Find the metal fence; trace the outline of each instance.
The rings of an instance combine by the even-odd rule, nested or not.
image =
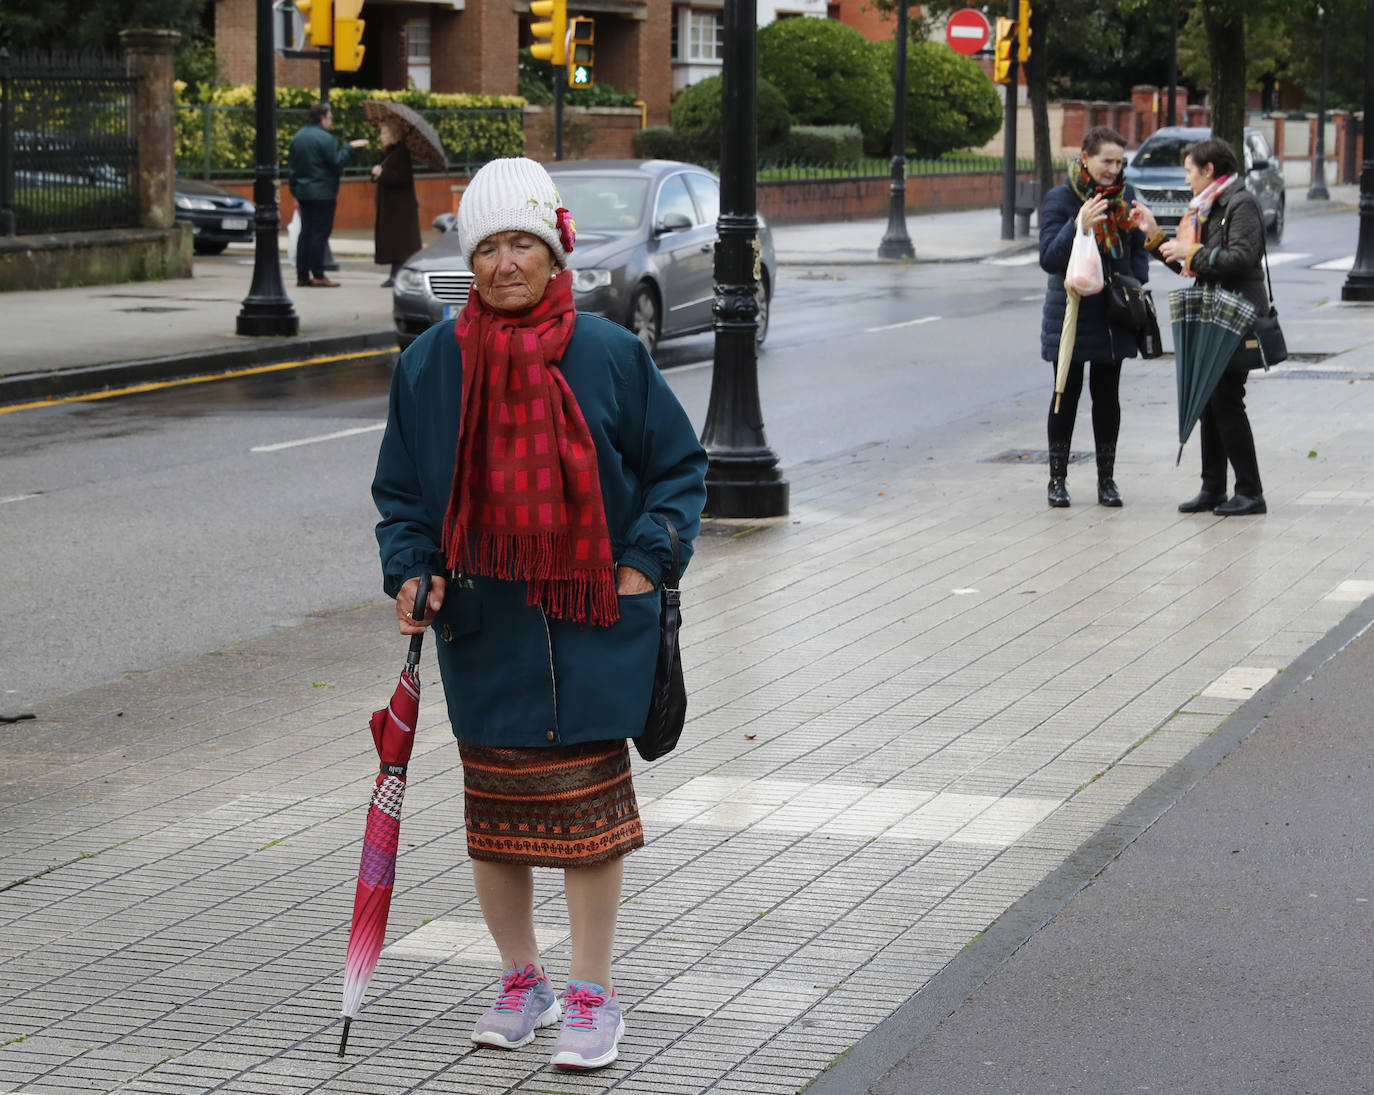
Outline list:
[[[91,230],[139,225],[140,211],[136,182],[137,142],[133,126],[137,79],[127,75],[122,57],[103,55],[10,56],[0,48],[0,235]]]
[[[256,108],[214,104],[178,104],[176,108],[176,163],[178,174],[206,179],[253,177],[255,165]],[[523,144],[523,110],[515,108],[424,109],[419,111],[441,137],[450,171],[471,174],[494,157],[519,155]],[[366,175],[381,152],[376,129],[365,121],[361,112],[336,103],[333,112],[332,132],[344,139],[360,136],[369,137],[374,144],[343,169],[346,175]],[[285,178],[289,141],[307,120],[307,107],[278,107],[276,111],[279,171]],[[414,168],[419,175],[430,171],[417,161]]]
[[[799,181],[889,177],[891,173],[891,158],[866,157],[860,160],[844,163],[774,162],[758,164],[757,174],[760,180],[775,181]],[[999,156],[981,155],[949,155],[931,159],[907,159],[906,164],[906,177],[931,176],[953,174],[1002,173],[1004,160]],[[1017,169],[1021,171],[1034,170],[1034,160],[1017,160]]]

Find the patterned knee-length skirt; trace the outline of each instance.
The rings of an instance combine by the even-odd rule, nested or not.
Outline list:
[[[565,867],[590,866],[623,855],[645,843],[632,782],[628,743],[624,739],[550,748],[494,748],[459,742],[465,785],[465,819],[469,854],[471,858],[536,866]]]

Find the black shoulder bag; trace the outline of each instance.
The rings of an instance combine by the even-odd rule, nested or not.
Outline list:
[[[1163,352],[1157,314],[1151,290],[1145,289],[1139,279],[1122,272],[1114,266],[1107,283],[1107,319],[1110,324],[1129,330],[1134,334],[1141,357],[1147,359],[1158,358]]]
[[[1247,363],[1251,369],[1262,365],[1266,371],[1272,365],[1285,361],[1289,356],[1274,300],[1272,285],[1267,257],[1267,239],[1263,251],[1269,306],[1267,313],[1257,315],[1253,323],[1254,340],[1246,339],[1243,345],[1243,352],[1248,352],[1254,342],[1259,361]]]
[[[643,733],[634,739],[635,747],[642,758],[650,762],[665,755],[677,746],[685,722],[686,694],[679,645],[679,635],[681,624],[679,583],[681,570],[679,534],[670,519],[662,517],[670,538],[672,553],[671,571],[664,577],[661,594],[659,649],[649,708]]]

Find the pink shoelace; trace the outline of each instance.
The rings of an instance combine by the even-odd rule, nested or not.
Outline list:
[[[589,1031],[597,1029],[597,1009],[606,1003],[607,996],[594,991],[586,984],[569,984],[565,994],[564,1001],[566,1010],[565,1025],[576,1029]]]
[[[538,970],[530,963],[522,970],[513,970],[503,975],[501,991],[494,1006],[494,1010],[505,1012],[519,1012],[523,1010],[528,1000],[530,992],[534,989],[540,979]]]

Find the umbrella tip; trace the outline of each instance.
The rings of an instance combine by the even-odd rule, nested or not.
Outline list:
[[[1181,461],[1181,457],[1184,445],[1180,444],[1176,461],[1176,468],[1180,465]]]
[[[343,1028],[338,1053],[338,1057],[345,1057],[346,1049],[351,1023],[351,1017],[344,1017],[343,1024]]]

